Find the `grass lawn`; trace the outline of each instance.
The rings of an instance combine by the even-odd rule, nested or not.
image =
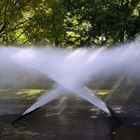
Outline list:
[[[40,89],[20,89],[22,90],[18,90],[16,93],[16,94],[23,95],[23,94],[28,96],[32,96],[39,95],[45,92],[46,92],[46,90]],[[110,90],[103,89],[101,90],[95,90],[97,95],[106,95],[110,93],[112,91]]]
[[[103,90],[96,90],[96,94],[99,95],[106,95],[112,92],[110,91],[112,90],[101,89]]]

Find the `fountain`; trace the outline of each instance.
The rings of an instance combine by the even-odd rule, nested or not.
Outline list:
[[[54,81],[53,87],[51,91],[40,96],[34,104],[24,112],[20,118],[24,116],[46,104],[61,95],[66,94],[77,95],[87,101],[96,106],[111,116],[112,112],[111,109],[108,108],[107,105],[88,88],[87,85],[90,81],[94,81],[98,77],[102,76],[103,79],[107,79],[113,76],[117,76],[125,74],[130,76],[140,78],[139,75],[140,66],[139,62],[140,56],[140,50],[139,41],[135,40],[137,41],[127,43],[117,47],[113,47],[108,49],[107,47],[95,48],[72,49],[52,48],[47,47],[45,48],[36,48],[32,47],[28,48],[6,47],[0,47],[0,59],[4,61],[1,62],[0,68],[10,74],[16,79],[16,74],[12,75],[10,69],[15,68],[13,67],[19,66],[29,70],[30,71],[35,70],[43,74],[50,79]],[[20,73],[20,69],[16,70]],[[15,122],[18,120],[14,121]]]

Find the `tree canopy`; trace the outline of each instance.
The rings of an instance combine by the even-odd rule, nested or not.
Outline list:
[[[134,38],[140,34],[140,1],[136,0],[79,0],[33,0],[0,0],[0,7],[1,10],[0,15],[0,45],[30,45],[34,44],[39,45],[44,45],[48,44],[58,46],[60,45],[64,47],[77,47],[95,45],[102,45],[106,44],[108,45],[120,43]]]

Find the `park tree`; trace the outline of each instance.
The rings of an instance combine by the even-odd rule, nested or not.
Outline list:
[[[5,45],[20,45],[27,44],[25,45],[34,44],[43,45],[47,44],[58,45],[62,43],[61,39],[63,35],[63,14],[63,8],[61,8],[61,1],[57,0],[33,0],[35,1],[27,0],[2,0],[0,3],[1,14],[0,19],[0,44]]]
[[[31,44],[39,45],[44,45],[48,44],[58,46],[60,45],[64,47],[77,47],[95,45],[102,45],[106,44],[108,45],[120,43],[135,38],[140,32],[140,15],[139,17],[140,9],[140,2],[137,0],[82,0],[38,0],[1,0],[0,3],[1,14],[0,19],[0,45],[33,45]]]
[[[16,44],[17,42],[21,42],[21,44],[24,44],[27,40],[27,39],[24,34],[26,30],[24,29],[24,25],[30,20],[32,19],[30,18],[24,18],[23,14],[24,8],[28,5],[29,1],[30,0],[18,0],[20,1],[12,0],[3,0],[1,1],[0,2],[0,10],[1,8],[0,17],[0,44],[5,45],[12,44]]]
[[[63,0],[63,4],[64,8],[70,16],[71,18],[71,23],[67,24],[67,29],[72,29],[71,30],[72,33],[73,31],[73,35],[82,32],[84,32],[84,39],[81,38],[83,37],[79,37],[80,41],[80,46],[83,45],[93,45],[91,44],[99,45],[110,44],[114,44],[122,42],[135,38],[140,32],[140,28],[139,24],[140,20],[139,12],[140,8],[140,2],[136,0],[104,0],[106,1],[100,0],[80,0],[82,1],[74,0]],[[81,28],[77,31],[77,26],[73,25],[73,21],[77,16],[77,20],[79,27],[83,21],[87,23],[86,27],[86,31],[85,28]],[[76,42],[70,43],[75,45],[75,43]],[[75,40],[77,37],[76,35]],[[66,39],[70,40],[69,38]]]
[[[28,26],[26,26],[27,30],[26,34],[30,42],[31,42],[34,44],[44,45],[47,44],[56,45],[56,46],[61,44],[63,36],[63,32],[64,28],[63,26],[64,18],[64,12],[62,7],[61,6],[61,0],[37,0],[36,2],[32,3],[31,10],[33,13],[32,19],[28,24]]]

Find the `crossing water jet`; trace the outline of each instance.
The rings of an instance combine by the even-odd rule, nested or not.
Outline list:
[[[116,75],[127,74],[133,76],[137,75],[137,79],[139,74],[140,66],[139,62],[140,56],[140,47],[138,41],[134,41],[126,44],[121,45],[120,47],[112,48],[108,49],[107,47],[82,49],[74,49],[74,50],[58,48],[48,48],[50,47],[42,48],[38,48],[30,47],[32,48],[2,47],[0,49],[0,59],[2,60],[0,68],[5,67],[5,71],[10,74],[11,67],[19,66],[27,69],[30,71],[35,70],[43,74],[47,77],[54,81],[54,86],[52,90],[48,93],[41,95],[34,104],[25,111],[20,118],[21,118],[40,107],[46,104],[59,96],[64,94],[68,94],[68,93],[77,95],[99,108],[111,116],[112,113],[105,103],[101,99],[94,94],[96,93],[91,93],[90,89],[86,86],[89,81],[93,81],[97,77],[101,75],[105,78],[113,77],[111,75]],[[14,75],[14,76],[16,80],[16,75]],[[18,72],[18,67],[17,70]]]

